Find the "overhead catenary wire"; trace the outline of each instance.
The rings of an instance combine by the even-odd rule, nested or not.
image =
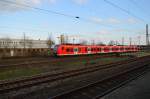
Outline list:
[[[19,3],[14,2],[9,0],[1,0],[1,2],[3,2],[11,4],[15,4],[16,5],[25,7],[33,9],[47,12],[55,14],[64,16],[74,18],[78,18],[76,19],[81,18],[79,16],[75,16],[67,14],[62,13],[55,11],[44,9],[38,7],[34,7],[27,4]]]
[[[134,0],[128,0],[134,5],[142,12],[146,15],[149,16],[150,14],[146,13],[144,12],[146,12],[144,8],[139,5],[139,3],[138,3]]]
[[[96,22],[91,19],[86,18],[78,16],[67,14],[55,11],[47,9],[40,8],[38,7],[30,6],[29,4],[17,3],[13,1],[7,0],[1,0],[1,2],[12,4],[25,7],[32,9],[39,10],[37,11],[47,12],[53,14],[59,15],[71,18],[80,20],[84,22],[93,23],[99,25],[101,25],[113,28],[116,26],[106,24],[104,23]]]
[[[112,2],[108,0],[105,0],[103,1],[115,7],[116,8],[117,8],[131,16],[134,17],[143,22],[146,23],[146,21],[142,18],[138,16],[135,15],[129,11],[123,8]]]

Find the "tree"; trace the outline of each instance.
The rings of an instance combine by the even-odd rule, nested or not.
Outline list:
[[[52,46],[53,45],[56,43],[54,42],[51,35],[49,35],[49,36],[46,43],[47,43],[47,45],[50,49]]]
[[[79,44],[83,45],[87,45],[88,44],[87,40],[80,40]]]
[[[102,42],[100,40],[97,44],[97,45],[101,45],[102,46],[107,45]]]
[[[107,44],[110,45],[116,45],[116,42],[112,40]]]

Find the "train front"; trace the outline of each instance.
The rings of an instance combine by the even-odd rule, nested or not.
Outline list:
[[[55,45],[54,48],[54,54],[55,56],[59,56],[59,45]]]

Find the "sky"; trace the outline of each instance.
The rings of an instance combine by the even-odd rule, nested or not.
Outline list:
[[[0,0],[0,37],[18,38],[22,38],[24,33],[27,36],[32,39],[40,39],[44,40],[48,38],[48,35],[52,35],[53,39],[58,43],[58,38],[61,34],[68,35],[69,41],[72,42],[74,37],[77,44],[81,40],[86,40],[89,42],[93,41],[98,42],[103,42],[107,44],[110,40],[118,41],[120,44],[123,37],[125,44],[129,44],[129,38],[132,38],[132,44],[145,44],[145,25],[150,23],[150,12],[147,10],[150,9],[150,0]]]

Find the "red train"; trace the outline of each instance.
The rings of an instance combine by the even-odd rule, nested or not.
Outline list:
[[[74,55],[78,55],[91,54],[106,53],[116,53],[131,52],[135,52],[139,51],[139,47],[135,46],[107,46],[91,45],[85,45],[69,44],[62,44],[60,45],[56,45],[54,48],[54,53],[58,56]]]

